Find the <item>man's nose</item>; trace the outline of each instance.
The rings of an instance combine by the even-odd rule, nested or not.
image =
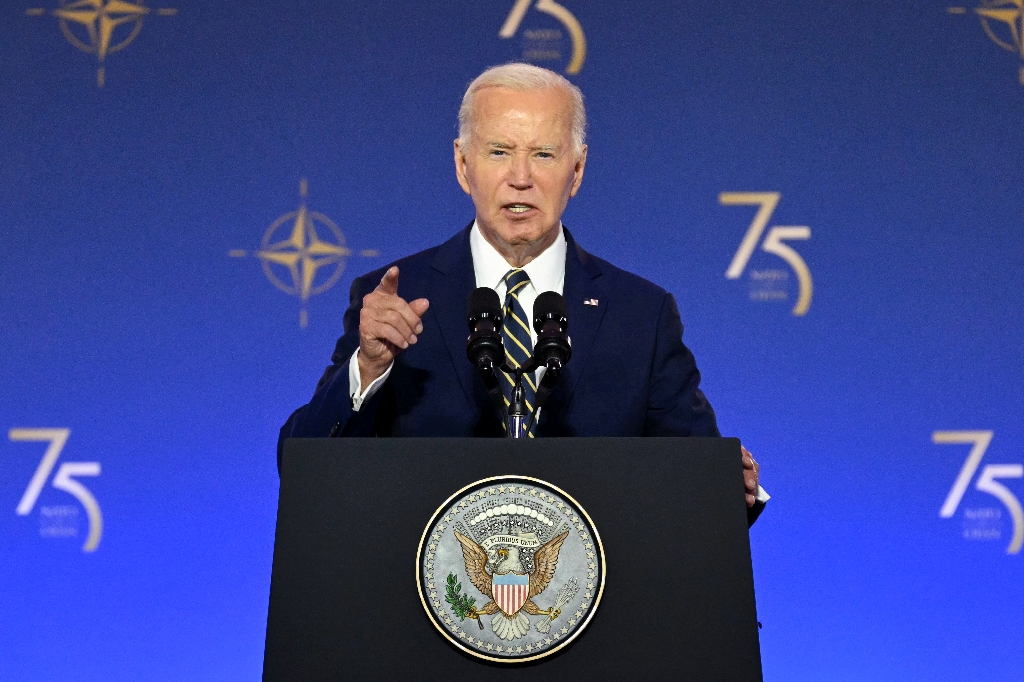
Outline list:
[[[532,171],[530,165],[530,160],[528,155],[514,155],[509,172],[508,183],[516,189],[528,189],[532,184]]]

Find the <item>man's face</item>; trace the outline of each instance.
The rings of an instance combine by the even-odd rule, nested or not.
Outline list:
[[[510,252],[528,253],[530,260],[557,238],[560,219],[569,199],[575,195],[581,183],[586,157],[586,146],[578,159],[573,154],[571,137],[572,105],[569,94],[558,88],[529,91],[517,91],[492,86],[477,92],[474,104],[473,127],[466,149],[455,141],[455,158],[457,175],[460,185],[471,196],[476,208],[476,218],[484,237],[504,255]]]

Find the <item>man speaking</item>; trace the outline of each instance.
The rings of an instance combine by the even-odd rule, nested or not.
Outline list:
[[[563,295],[567,307],[572,357],[530,427],[529,437],[582,436],[720,436],[714,413],[699,387],[700,375],[693,356],[682,342],[682,323],[672,294],[583,250],[560,221],[567,203],[580,189],[587,158],[585,109],[580,89],[558,74],[532,65],[515,63],[488,69],[468,86],[459,113],[459,137],[454,143],[455,175],[477,209],[474,222],[444,243],[353,281],[345,330],[310,403],[295,411],[281,430],[281,438],[339,436],[504,436],[504,423],[475,367],[466,358],[466,300],[476,287],[492,288],[504,303],[503,342],[511,367],[530,357],[537,336],[530,327],[537,295],[550,291]],[[767,497],[758,487],[758,465],[744,448],[743,461],[747,505],[755,512]],[[523,387],[527,411],[533,411],[538,376],[525,374]],[[512,382],[501,380],[507,402]]]

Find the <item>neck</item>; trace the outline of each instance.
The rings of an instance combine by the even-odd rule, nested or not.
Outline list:
[[[486,230],[481,229],[480,232],[486,241],[497,250],[511,267],[518,268],[524,267],[535,259],[555,242],[560,232],[561,225],[558,230],[553,230],[541,239],[533,243],[511,244],[496,238],[492,239]]]

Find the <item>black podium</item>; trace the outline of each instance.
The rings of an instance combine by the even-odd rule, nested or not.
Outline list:
[[[297,439],[285,443],[264,662],[264,680],[516,680],[533,677],[556,680],[762,680],[739,442],[734,439],[634,438],[569,438],[516,441],[497,439]],[[458,650],[431,625],[418,596],[415,566],[418,543],[432,514],[457,490],[480,479],[512,474],[539,478],[564,490],[584,507],[600,532],[608,565],[603,598],[591,623],[574,643],[548,658],[521,664],[486,663]]]

